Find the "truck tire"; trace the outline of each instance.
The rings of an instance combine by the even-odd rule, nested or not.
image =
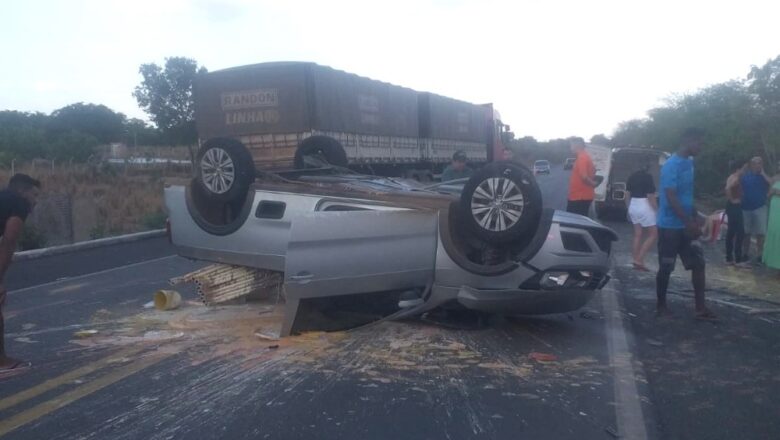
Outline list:
[[[507,245],[534,234],[539,223],[542,212],[542,200],[541,193],[531,171],[522,165],[505,162],[496,162],[488,165],[475,173],[465,185],[459,205],[461,217],[465,225],[471,229],[477,237],[488,243],[496,245]]]
[[[345,167],[348,165],[348,161],[345,150],[338,141],[330,137],[317,135],[319,136],[312,136],[304,140],[299,146],[296,151],[294,159],[294,165],[296,169],[300,169],[309,168],[310,166],[306,164],[305,158],[308,156],[315,156],[323,162],[334,166]]]
[[[205,192],[206,197],[214,201],[223,202],[229,202],[244,197],[255,176],[255,171],[253,159],[250,153],[242,143],[236,140],[227,138],[213,138],[204,143],[201,147],[196,157],[196,182]]]

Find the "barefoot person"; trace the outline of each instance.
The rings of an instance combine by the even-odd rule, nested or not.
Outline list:
[[[657,237],[656,217],[658,208],[655,196],[656,188],[652,177],[648,172],[650,164],[646,162],[642,168],[631,175],[627,182],[626,188],[630,201],[628,214],[634,229],[634,234],[632,252],[634,269],[642,271],[648,271],[643,259],[651,247],[655,244]]]
[[[707,309],[705,302],[705,261],[702,249],[697,240],[701,234],[697,213],[694,207],[694,170],[693,157],[699,154],[704,145],[704,133],[697,129],[689,128],[683,133],[679,150],[666,161],[661,170],[660,185],[660,200],[657,225],[659,230],[658,248],[659,268],[656,279],[657,297],[657,316],[666,316],[670,315],[666,297],[671,274],[675,267],[678,254],[685,269],[691,271],[694,291],[696,317],[702,319],[715,319],[715,315]]]
[[[24,174],[16,174],[10,180],[7,189],[0,191],[0,372],[11,370],[22,365],[22,362],[8,356],[5,351],[4,340],[4,328],[3,309],[6,298],[6,290],[4,286],[4,277],[10,265],[25,221],[35,204],[40,186],[40,182]]]

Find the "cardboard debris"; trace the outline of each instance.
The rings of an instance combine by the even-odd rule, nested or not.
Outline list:
[[[533,352],[529,354],[530,358],[539,362],[552,362],[557,361],[557,357],[553,354],[543,353],[537,352]]]

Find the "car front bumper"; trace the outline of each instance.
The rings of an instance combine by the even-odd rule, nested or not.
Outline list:
[[[463,285],[459,290],[457,296],[457,302],[469,309],[493,313],[538,315],[556,313],[565,313],[579,309],[591,300],[597,291],[592,289],[531,290],[521,289],[477,289]]]

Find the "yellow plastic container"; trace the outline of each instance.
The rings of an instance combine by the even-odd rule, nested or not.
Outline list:
[[[154,298],[154,304],[156,309],[161,310],[172,310],[177,308],[181,305],[182,299],[179,293],[175,291],[171,290],[160,290],[155,293]]]

